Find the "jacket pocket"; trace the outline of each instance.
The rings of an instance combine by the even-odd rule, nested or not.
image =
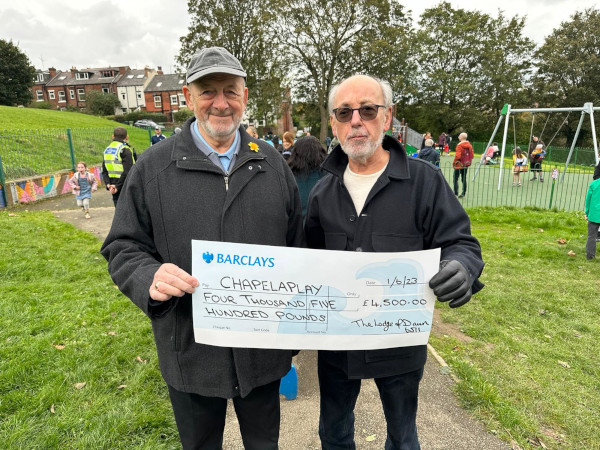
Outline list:
[[[347,245],[347,238],[346,234],[342,233],[325,233],[325,248],[332,250],[345,250]]]
[[[374,350],[365,351],[365,362],[370,363],[389,360],[408,358],[412,357],[414,354],[414,349],[411,347],[399,347],[397,348],[390,348],[386,349]]]
[[[402,252],[423,250],[423,241],[421,235],[382,234],[378,233],[372,233],[372,244],[375,252]]]

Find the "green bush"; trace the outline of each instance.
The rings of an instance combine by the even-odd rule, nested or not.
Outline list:
[[[166,115],[162,114],[151,113],[144,111],[132,111],[134,112],[127,113],[123,115],[123,122],[134,122],[141,119],[147,119],[152,120],[158,123],[163,123],[167,121]]]
[[[51,109],[52,105],[48,102],[33,102],[29,104],[28,107],[32,108],[41,109]]]
[[[173,113],[173,116],[174,122],[180,124],[186,121],[186,120],[194,115],[193,111],[187,108],[183,108],[183,109]]]

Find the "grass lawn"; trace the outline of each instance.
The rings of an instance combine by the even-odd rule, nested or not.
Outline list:
[[[107,274],[105,261],[99,254],[100,240],[55,219],[49,212],[0,211],[0,340],[0,435],[5,449],[87,448],[177,448],[179,444],[166,389],[158,371],[155,349],[150,326],[139,310],[114,287]],[[586,262],[584,252],[586,223],[581,212],[560,212],[531,209],[471,208],[473,232],[481,240],[486,267],[481,279],[487,286],[464,307],[454,310],[438,304],[447,331],[431,337],[431,342],[461,380],[456,389],[464,405],[504,439],[513,442],[513,448],[539,449],[542,442],[549,449],[600,449],[599,324],[600,260]]]

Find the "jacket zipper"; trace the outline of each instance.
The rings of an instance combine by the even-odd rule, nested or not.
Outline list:
[[[227,174],[224,178],[226,191],[228,191],[228,187],[229,177]]]

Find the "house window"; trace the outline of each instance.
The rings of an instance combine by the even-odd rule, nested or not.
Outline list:
[[[43,73],[38,73],[36,77],[35,83],[36,82],[42,82],[44,81],[44,77]]]
[[[162,82],[157,82],[156,86],[159,87],[162,85]]]
[[[43,91],[41,90],[36,90],[36,95],[37,99],[35,99],[39,102],[43,101],[44,100]]]
[[[113,77],[115,73],[112,71],[102,71],[101,73],[101,77]]]
[[[138,100],[142,100],[143,99],[143,95],[142,91],[137,91],[136,94],[137,94],[137,98]]]
[[[58,91],[58,96],[59,102],[66,102],[66,96],[64,91]]]
[[[48,91],[49,97],[50,100],[54,100],[55,98],[55,94],[54,90],[50,90]]]
[[[103,87],[102,90],[103,94],[108,94],[109,92],[109,88]]]
[[[78,94],[78,100],[83,102],[84,100],[85,102],[85,90],[81,88],[80,88],[77,90]]]
[[[170,97],[170,101],[171,105],[176,105],[178,104],[178,100],[177,95],[171,95]]]
[[[75,98],[75,93],[73,89],[69,89],[69,96],[71,100],[74,100]]]
[[[154,98],[154,102],[155,108],[161,108],[162,104],[161,96],[159,95],[155,95]]]
[[[179,94],[179,104],[182,106],[186,106],[186,102],[185,97],[183,94]]]
[[[86,72],[82,73],[78,72],[77,74],[76,72],[76,79],[78,80],[82,80],[89,79],[89,74]]]

